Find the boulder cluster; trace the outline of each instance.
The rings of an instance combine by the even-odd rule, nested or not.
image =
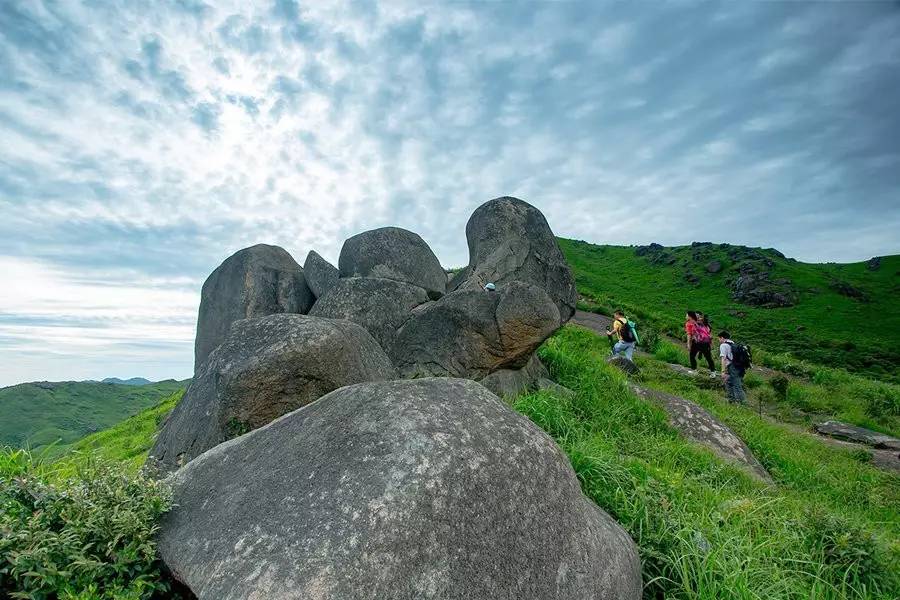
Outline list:
[[[172,574],[201,598],[639,598],[642,589],[635,543],[614,521],[583,496],[570,464],[551,438],[497,397],[530,388],[553,386],[534,350],[575,313],[576,292],[571,272],[542,213],[522,200],[503,196],[476,209],[466,227],[470,264],[449,276],[424,240],[413,232],[391,226],[361,233],[345,241],[336,268],[312,250],[302,267],[281,247],[258,245],[236,252],[213,272],[203,286],[195,351],[195,375],[183,398],[162,427],[150,456],[161,473],[172,473],[176,507],[163,522],[159,537],[161,556]]]

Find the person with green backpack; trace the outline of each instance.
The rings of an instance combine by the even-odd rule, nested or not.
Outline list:
[[[626,318],[623,311],[619,310],[614,312],[614,318],[612,326],[612,330],[608,329],[606,333],[608,337],[615,335],[618,339],[612,348],[612,355],[617,356],[623,354],[629,361],[633,360],[633,353],[638,340],[635,324]]]

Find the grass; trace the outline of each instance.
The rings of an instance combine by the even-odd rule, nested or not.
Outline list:
[[[755,483],[742,472],[682,438],[668,426],[664,412],[630,393],[623,375],[603,362],[609,345],[584,328],[566,327],[543,346],[540,353],[555,380],[577,392],[571,399],[544,392],[520,396],[514,406],[553,436],[569,457],[585,492],[629,531],[641,549],[646,598],[896,598],[900,593],[900,478],[875,469],[854,454],[801,435],[789,427],[758,418],[752,411],[722,403],[717,392],[697,387],[693,379],[676,375],[654,358],[640,358],[645,384],[684,395],[701,403],[739,432],[779,485],[770,487]]]
[[[92,434],[72,444],[56,448],[54,454],[61,456],[62,462],[74,467],[84,464],[87,460],[99,459],[120,464],[130,473],[136,473],[144,463],[153,444],[157,433],[164,419],[180,400],[184,393],[183,389],[169,396],[158,404],[106,430]]]
[[[687,246],[663,249],[674,264],[656,264],[649,258],[636,256],[633,247],[602,246],[560,238],[559,243],[575,275],[579,292],[605,312],[621,306],[644,323],[651,323],[665,333],[681,337],[684,312],[689,309],[702,310],[711,315],[714,328],[727,328],[738,338],[770,353],[758,359],[842,368],[886,381],[900,382],[900,354],[895,343],[900,337],[900,315],[895,300],[900,284],[900,256],[884,257],[878,270],[868,270],[866,263],[842,264],[807,264],[784,258],[774,251],[719,245],[696,247]],[[732,301],[729,283],[736,275],[740,264],[748,260],[741,253],[769,260],[771,279],[789,278],[800,295],[796,306],[774,309],[748,306]],[[867,295],[865,301],[841,295],[831,286],[837,282],[848,283]],[[720,273],[708,274],[704,266],[716,259],[724,266]],[[689,273],[698,277],[697,284],[690,284],[684,277]]]
[[[96,382],[42,382],[21,384],[0,389],[0,412],[4,416],[0,421],[0,446],[29,447],[38,451],[52,444],[68,444],[89,434],[103,430],[158,403],[164,398],[185,387],[185,383],[171,380],[142,386],[136,386]]]

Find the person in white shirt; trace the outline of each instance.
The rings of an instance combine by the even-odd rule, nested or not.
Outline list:
[[[731,402],[746,404],[746,397],[743,388],[742,382],[744,375],[744,370],[734,364],[734,343],[728,331],[722,331],[718,334],[720,345],[719,351],[722,368],[722,376],[726,391],[726,398]]]

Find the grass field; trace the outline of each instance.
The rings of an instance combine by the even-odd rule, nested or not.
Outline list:
[[[683,439],[668,426],[663,412],[629,392],[623,374],[605,364],[608,343],[587,330],[569,326],[548,341],[540,353],[555,379],[577,392],[573,399],[542,392],[518,397],[514,406],[553,436],[568,455],[586,493],[625,526],[641,547],[646,598],[722,599],[733,598],[900,598],[900,478],[871,467],[859,454],[826,445],[822,441],[756,415],[753,410],[724,404],[719,391],[705,390],[651,358],[640,358],[644,385],[677,393],[701,403],[738,432],[776,480],[775,488],[756,483],[705,450]]]
[[[580,293],[608,310],[621,306],[640,320],[651,323],[667,333],[680,336],[685,310],[702,310],[712,316],[713,328],[728,328],[736,337],[774,355],[786,353],[791,357],[811,364],[838,367],[886,380],[900,382],[900,309],[896,300],[900,291],[900,256],[884,257],[876,270],[870,270],[866,263],[842,264],[808,264],[786,259],[774,251],[715,245],[695,247],[689,246],[662,249],[668,260],[660,261],[647,256],[637,256],[633,247],[601,246],[579,241],[560,239],[560,245],[573,270]],[[783,308],[757,308],[732,301],[729,283],[736,276],[739,265],[749,260],[743,256],[755,257],[750,262],[770,261],[771,279],[789,279],[798,293],[798,304]],[[837,284],[847,284],[862,294],[863,299],[849,297],[836,291]],[[723,270],[714,274],[707,273],[705,266],[718,260]],[[696,284],[687,280],[685,275],[693,275]]]
[[[158,403],[164,398],[185,387],[185,382],[171,380],[140,386],[95,382],[41,382],[21,384],[0,389],[0,446],[29,447],[38,451],[53,443],[68,444],[89,434],[103,430]]]

